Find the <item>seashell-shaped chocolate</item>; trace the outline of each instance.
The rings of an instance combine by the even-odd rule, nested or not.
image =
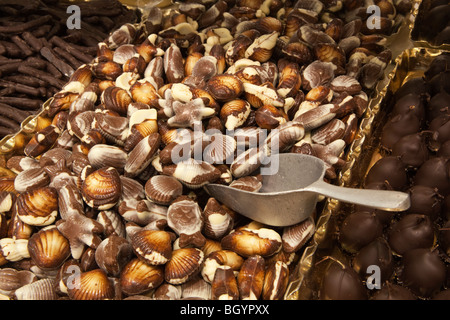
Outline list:
[[[250,113],[251,109],[250,104],[246,100],[240,99],[236,99],[227,102],[223,104],[220,113],[220,118],[224,124],[225,128],[229,130],[233,130],[243,125],[247,119]]]
[[[221,172],[211,164],[204,161],[198,161],[194,159],[190,158],[189,159],[176,163],[178,164],[168,165],[163,167],[163,174],[172,176],[176,178],[185,185],[192,189],[196,189],[201,187],[208,183],[212,183],[213,182],[220,178]]]
[[[211,284],[207,282],[201,277],[197,276],[186,282],[181,285],[182,292],[181,295],[182,299],[198,299],[211,300]]]
[[[206,147],[203,152],[203,157],[205,161],[211,164],[222,164],[231,162],[234,158],[234,155],[237,145],[235,140],[232,136],[219,133],[211,135],[211,141]]]
[[[55,284],[53,279],[49,278],[44,278],[31,283],[25,285],[17,289],[14,293],[14,298],[17,300],[57,300],[58,298],[57,294],[54,288]]]
[[[212,77],[206,84],[206,90],[212,95],[215,100],[222,102],[233,100],[239,97],[243,93],[244,89],[242,81],[237,77],[231,74],[221,74]]]
[[[103,233],[104,233],[105,237],[108,237],[114,234],[120,237],[126,237],[125,227],[124,223],[119,213],[115,211],[111,210],[107,210],[105,211],[100,211],[97,216],[97,221],[102,225],[104,229]]]
[[[8,296],[16,290],[26,285],[34,282],[38,280],[37,276],[32,272],[28,270],[18,270],[11,268],[2,268],[0,271],[0,293]]]
[[[214,274],[214,278],[211,285],[212,293],[212,300],[239,300],[239,292],[236,279],[232,269],[228,266],[219,266]]]
[[[269,130],[277,128],[280,125],[285,123],[289,120],[287,115],[281,108],[277,108],[271,105],[264,105],[256,110],[255,115],[255,122],[263,129]]]
[[[346,127],[345,123],[341,120],[336,118],[316,129],[311,132],[311,139],[313,143],[319,144],[326,145],[338,139],[341,139],[344,135]]]
[[[246,99],[253,107],[258,108],[264,105],[271,105],[275,107],[284,107],[284,100],[278,93],[274,85],[270,82],[266,82],[261,85],[256,85],[249,83],[243,83],[244,90]]]
[[[262,187],[262,181],[261,176],[244,176],[246,177],[241,177],[233,181],[228,185],[231,187],[236,188],[242,190],[253,192],[258,192]]]
[[[166,283],[164,283],[158,287],[155,291],[153,295],[153,299],[156,300],[180,300],[182,295],[182,290],[181,286],[177,286]]]
[[[114,287],[112,281],[108,277],[106,273],[101,269],[94,269],[89,271],[83,272],[79,275],[78,283],[75,285],[69,285],[67,289],[68,289],[68,294],[70,299],[75,300],[106,300],[114,298]]]
[[[258,255],[257,255],[246,258],[241,267],[237,279],[239,292],[241,300],[258,300],[260,297],[263,289],[265,270],[265,259]]]
[[[25,192],[34,188],[42,187],[47,186],[50,182],[50,177],[47,173],[43,168],[31,168],[21,172],[15,177],[14,182],[14,187],[15,191],[20,192]]]
[[[103,167],[88,175],[82,184],[81,191],[82,196],[87,205],[98,210],[107,210],[114,206],[120,198],[122,191],[122,185],[119,174],[114,167]]]
[[[301,74],[297,63],[289,63],[285,66],[284,66],[280,73],[279,81],[277,87],[277,91],[279,95],[283,98],[292,97],[296,96],[301,86],[302,82]]]
[[[87,154],[89,162],[93,169],[97,170],[103,167],[112,167],[116,168],[120,172],[122,172],[127,162],[128,158],[128,154],[120,147],[111,145],[103,144],[97,144],[92,147]]]
[[[283,250],[288,253],[295,252],[301,248],[314,234],[315,230],[315,224],[313,219],[310,217],[304,221],[292,226],[284,227],[282,235],[283,246]]]
[[[114,81],[117,77],[121,75],[123,72],[122,66],[118,63],[113,61],[100,61],[95,63],[92,67],[92,70],[95,76],[100,79],[105,80],[110,80]]]
[[[222,238],[221,244],[224,249],[232,250],[233,251],[244,257],[249,257],[253,255],[258,255],[265,257],[272,255],[281,250],[282,246],[282,240],[280,235],[275,230],[267,228],[252,229],[244,227],[231,232],[230,234]]]
[[[203,234],[208,238],[217,240],[222,238],[222,237],[230,232],[233,226],[234,222],[233,217],[229,213],[216,199],[211,197],[208,200],[204,208],[203,213]]]
[[[109,275],[114,277],[118,277],[121,271],[125,265],[130,261],[133,256],[133,253],[131,245],[126,239],[115,234],[112,235],[103,240],[100,244],[95,251],[95,260],[97,265]]]
[[[260,167],[265,158],[266,154],[263,148],[252,147],[238,155],[230,166],[230,170],[232,174],[235,178],[239,178],[250,174]]]
[[[92,124],[94,120],[96,112],[92,111],[86,111],[82,112],[74,112],[70,114],[67,123],[67,128],[70,134],[77,137],[77,138],[82,139],[91,130]]]
[[[346,92],[351,95],[357,94],[362,91],[362,87],[358,80],[354,78],[347,75],[340,75],[333,79],[330,84],[330,88],[335,92],[339,93],[344,92]]]
[[[56,190],[51,187],[39,187],[23,193],[19,194],[16,201],[18,217],[26,224],[36,226],[45,226],[53,223],[57,217],[58,211],[58,196]]]
[[[120,285],[122,292],[130,296],[144,293],[150,291],[150,290],[159,286],[163,283],[164,279],[164,269],[162,266],[158,266],[150,265],[139,259],[135,258],[130,261],[123,269],[120,275]]]
[[[124,175],[128,177],[134,177],[138,175],[144,171],[151,162],[155,155],[158,150],[161,143],[161,137],[159,133],[155,132],[142,139],[133,149],[128,155],[128,158],[124,168]]]
[[[303,71],[302,76],[302,85],[305,90],[309,90],[319,86],[329,86],[331,82],[334,78],[334,74],[336,67],[333,63],[329,62],[324,62],[317,60],[308,65]]]
[[[34,158],[25,156],[23,155],[20,156],[18,155],[14,156],[13,156],[7,160],[6,167],[12,171],[17,174],[25,170],[32,168],[36,168],[40,167],[39,162],[39,161]]]
[[[153,223],[162,224],[161,228],[165,227],[167,218],[167,207],[159,205],[153,202],[146,200],[126,199],[128,200],[121,201],[118,207],[118,211],[125,220],[133,222],[139,225],[148,225],[149,223]]]
[[[128,105],[133,101],[129,93],[125,89],[115,86],[111,86],[104,90],[101,96],[101,101],[105,108],[108,110],[116,112],[122,116],[127,116],[127,111]]]
[[[176,285],[185,283],[191,279],[200,272],[201,266],[204,260],[204,255],[203,251],[197,248],[181,248],[173,251],[171,259],[165,264],[164,271],[164,278],[166,282]]]
[[[217,269],[221,266],[227,266],[231,268],[236,275],[239,271],[244,261],[244,259],[236,253],[230,250],[217,250],[219,251],[212,252],[207,256],[202,267],[201,274],[204,280],[210,283],[212,283]]]
[[[71,254],[69,242],[58,230],[54,225],[42,229],[38,232],[32,235],[28,242],[28,249],[31,259],[39,268],[44,269],[54,270],[60,267]]]
[[[167,49],[164,55],[164,68],[165,74],[169,83],[180,83],[185,76],[184,73],[183,57],[180,48],[176,44],[172,44]]]
[[[177,198],[182,195],[183,189],[183,185],[175,178],[170,176],[162,175],[155,175],[148,180],[145,185],[145,194],[148,200],[152,201],[158,204],[165,205],[169,205]]]
[[[289,269],[285,262],[280,261],[271,264],[267,269],[265,274],[262,295],[262,299],[267,300],[282,300],[283,298],[289,282]]]
[[[148,230],[142,229],[138,231],[131,236],[131,244],[133,249],[137,256],[148,264],[155,265],[160,265],[164,264],[169,261],[172,255],[172,242],[174,238],[172,234],[166,231],[160,230]]]
[[[258,61],[262,63],[268,61],[271,57],[276,44],[280,32],[275,31],[262,35],[256,38],[251,45],[247,48],[243,57]]]
[[[97,112],[94,117],[94,121],[92,125],[92,129],[99,131],[106,141],[112,144],[116,144],[120,146],[124,145],[126,139],[128,135],[129,131],[128,132],[129,121],[127,117],[117,116],[106,114],[100,113],[102,112]]]
[[[179,246],[183,248],[190,245],[197,247],[202,247],[205,243],[205,239],[201,232],[203,224],[201,208],[197,202],[186,196],[179,196],[169,207],[167,213],[167,218],[168,226],[179,235]]]
[[[345,68],[346,62],[346,57],[344,52],[337,44],[333,43],[318,43],[314,48],[315,56],[321,61],[326,62],[330,62],[338,67]]]
[[[141,109],[134,112],[130,117],[129,126],[130,124],[129,133],[124,145],[124,150],[129,153],[137,144],[139,141],[153,133],[158,132],[157,114],[155,109]]]
[[[130,90],[131,96],[133,101],[142,103],[149,104],[153,101],[151,100],[159,99],[160,97],[154,85],[150,82],[145,79],[141,79],[132,84],[129,90]]]
[[[19,261],[25,258],[29,258],[30,256],[28,250],[28,239],[3,238],[0,241],[0,252],[3,257],[8,261],[14,262]]]
[[[298,122],[293,121],[289,121],[281,125],[275,129],[271,131],[264,142],[263,147],[267,156],[278,152],[282,152],[288,149],[293,145],[304,137],[305,133],[305,129],[303,125]]]
[[[117,63],[122,64],[122,65],[137,53],[136,47],[132,44],[124,44],[122,45],[121,45],[113,51],[113,55],[112,60]]]

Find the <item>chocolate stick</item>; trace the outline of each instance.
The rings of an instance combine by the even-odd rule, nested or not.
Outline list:
[[[45,58],[58,69],[61,73],[67,77],[69,77],[73,74],[74,70],[73,68],[56,56],[52,49],[51,49],[47,47],[43,47],[40,51],[41,55]]]
[[[55,45],[65,50],[76,58],[84,63],[88,63],[92,62],[93,58],[81,52],[71,45],[59,37],[54,35],[50,41],[50,42]]]
[[[18,122],[22,122],[25,118],[29,116],[29,112],[24,111],[13,107],[7,104],[1,103],[0,104],[0,115],[2,115]]]
[[[28,57],[33,55],[33,51],[23,39],[16,35],[15,35],[11,37],[11,40],[20,48],[24,55]]]
[[[52,75],[46,72],[28,66],[24,64],[21,64],[18,68],[19,72],[24,74],[33,76],[45,81],[51,85],[55,87],[57,87],[62,88],[65,83],[61,80],[56,78]]]
[[[0,97],[0,103],[8,104],[9,105],[22,109],[30,109],[35,110],[39,109],[41,105],[41,101],[36,100],[27,98],[17,97]]]
[[[79,67],[84,63],[78,60],[66,51],[58,47],[54,47],[53,49],[55,53],[62,57],[63,58],[75,69],[79,68]]]
[[[34,52],[39,52],[41,49],[43,45],[41,41],[31,33],[27,31],[22,34],[23,39],[27,42],[29,46],[33,48],[36,51]]]
[[[37,97],[43,96],[43,91],[39,89],[41,88],[36,88],[17,83],[5,81],[5,80],[0,79],[0,87],[5,87],[5,88],[9,87],[14,88],[16,92],[18,92]]]
[[[26,22],[25,23],[12,26],[0,26],[0,33],[15,33],[13,34],[21,33],[30,29],[34,27],[42,25],[51,20],[51,15],[47,15],[40,17],[30,21]]]

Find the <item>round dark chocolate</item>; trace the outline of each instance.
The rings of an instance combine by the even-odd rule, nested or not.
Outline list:
[[[384,126],[382,130],[381,137],[381,144],[385,149],[391,150],[394,144],[401,138],[407,135],[419,132],[421,128],[421,124],[422,120],[418,118],[412,109],[402,114],[398,114],[389,119]]]
[[[388,233],[388,242],[393,252],[399,255],[403,255],[408,251],[419,248],[431,248],[434,242],[434,237],[435,233],[433,224],[429,217],[425,215],[415,214],[407,214],[391,225],[391,227]]]
[[[383,231],[383,226],[377,216],[372,212],[354,212],[346,216],[340,228],[339,235],[339,242],[343,249],[351,253],[357,252],[363,247],[382,235]]]
[[[447,117],[450,113],[450,94],[444,91],[437,93],[430,99],[430,100],[427,105],[427,116],[428,120],[432,120],[438,116],[443,115],[447,115]]]
[[[364,300],[368,299],[367,292],[357,273],[352,268],[341,262],[333,261],[327,269],[323,277],[319,294],[319,298],[322,300]]]
[[[410,135],[405,136],[399,139],[393,146],[391,155],[399,157],[401,161],[405,164],[407,168],[417,168],[425,162],[429,157],[429,150],[421,133],[415,133]]]
[[[428,186],[433,188],[437,188],[439,193],[444,196],[446,196],[450,190],[450,180],[448,174],[448,161],[450,160],[440,157],[434,157],[424,162],[421,167],[419,167],[416,174],[414,178],[414,184]]]
[[[420,96],[426,96],[428,92],[428,83],[423,78],[419,77],[418,78],[414,78],[410,79],[403,84],[395,93],[394,95],[395,101],[398,101],[403,97],[409,94],[413,93]]]
[[[439,92],[443,92],[450,93],[450,70],[443,72],[441,72],[436,75],[430,80],[428,81],[429,89],[429,96],[433,96]]]
[[[420,248],[422,249],[414,249],[406,252],[401,261],[403,268],[399,276],[399,278],[403,285],[410,289],[413,293],[419,297],[426,298],[430,297],[434,294],[441,290],[443,284],[446,279],[446,268],[444,263],[439,256],[437,251],[428,249]]]
[[[440,54],[439,56],[435,57],[424,74],[426,80],[430,80],[435,76],[442,72],[446,72],[444,71],[450,70],[450,55],[446,54]]]
[[[388,225],[394,216],[396,214],[393,212],[369,207],[361,205],[355,205],[355,211],[368,211],[372,212],[379,218],[380,222],[384,225]],[[379,182],[375,182],[369,183],[364,186],[365,189],[382,190],[392,190],[392,187],[385,181],[381,181]]]
[[[373,300],[417,300],[418,298],[408,289],[404,287],[394,283],[387,282],[382,286],[380,290],[376,290],[370,299]]]
[[[410,93],[405,95],[398,99],[395,103],[391,114],[392,116],[400,114],[404,114],[410,112],[414,114],[420,119],[425,116],[425,107],[423,102],[423,98],[417,93]]]
[[[450,115],[439,115],[431,121],[429,126],[429,130],[433,133],[430,142],[430,146],[432,150],[437,150],[440,148],[441,144],[445,142],[450,139]]]
[[[391,250],[389,245],[383,237],[379,237],[362,248],[359,251],[354,257],[352,261],[352,266],[354,270],[358,273],[362,280],[366,280],[369,275],[370,277],[372,273],[368,269],[369,266],[378,266],[380,269],[380,282],[383,283],[391,278],[393,274],[394,270],[394,262]]]
[[[450,158],[450,140],[448,140],[441,144],[440,143],[439,149],[436,154],[438,157],[442,157],[448,159]]]
[[[448,221],[440,228],[439,229],[439,237],[438,235],[439,242],[439,246],[440,250],[448,257],[446,258],[450,260],[450,221]]]
[[[450,289],[446,289],[439,292],[434,295],[433,294],[432,300],[450,300]]]
[[[405,165],[398,157],[392,156],[387,156],[377,161],[370,169],[365,178],[365,185],[377,182],[387,182],[393,190],[403,190],[408,184],[408,179]]]
[[[406,211],[409,213],[423,214],[428,216],[432,222],[439,218],[442,210],[443,197],[439,194],[437,189],[427,186],[418,185],[414,185],[409,189],[410,199],[410,208]]]

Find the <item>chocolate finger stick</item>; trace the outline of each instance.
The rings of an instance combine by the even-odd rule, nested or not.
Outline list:
[[[73,56],[77,58],[79,60],[85,63],[89,63],[92,62],[92,57],[85,54],[80,51],[59,37],[57,36],[53,36],[49,42],[65,50]]]
[[[69,77],[73,74],[74,70],[73,68],[58,57],[55,54],[52,49],[51,49],[47,47],[43,47],[40,51],[41,55],[45,58],[58,69],[61,73],[67,77]]]
[[[29,116],[29,112],[24,111],[3,103],[0,103],[0,115],[7,117],[16,121],[17,122],[22,122],[25,118]]]
[[[27,43],[35,52],[39,52],[43,46],[41,40],[36,37],[31,33],[27,31],[22,34],[23,39],[27,42]]]
[[[0,45],[0,55],[2,55],[6,53],[6,49],[1,43]]]
[[[32,87],[25,85],[17,83],[7,81],[0,79],[0,87],[5,87],[5,88],[9,87],[14,88],[16,92],[18,92],[37,97],[43,96],[43,91],[38,88]]]
[[[7,26],[0,26],[0,33],[13,34],[21,33],[30,29],[44,24],[51,20],[51,15],[46,15],[40,17],[33,20],[31,20],[22,24]]]
[[[24,74],[33,76],[38,78],[48,83],[52,86],[62,88],[63,84],[64,86],[64,81],[61,80],[54,77],[53,75],[43,71],[28,66],[24,64],[21,64],[18,68],[19,72]]]
[[[17,35],[15,35],[11,37],[11,39],[21,50],[23,54],[27,57],[31,56],[33,55],[33,51],[24,40]]]
[[[41,101],[27,98],[17,97],[11,97],[7,96],[9,97],[0,97],[0,103],[2,103],[16,107],[20,109],[28,109],[35,110],[39,109],[41,105]]]
[[[17,133],[17,131],[11,128],[4,127],[0,126],[0,137],[3,137],[10,134],[14,134],[16,131]]]
[[[23,75],[9,75],[11,76],[3,77],[4,80],[23,84],[29,86],[38,88],[40,87],[44,87],[48,86],[46,82],[40,79],[31,76]]]
[[[11,119],[6,117],[0,116],[0,126],[10,128],[16,131],[18,131],[20,128],[20,122],[17,122]]]
[[[78,60],[66,51],[58,47],[54,47],[53,49],[56,54],[57,54],[66,60],[74,69],[77,69],[84,63]]]

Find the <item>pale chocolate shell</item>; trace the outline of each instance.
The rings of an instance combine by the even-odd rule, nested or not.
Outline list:
[[[32,235],[28,242],[28,250],[32,261],[40,268],[54,270],[61,266],[64,262],[71,254],[69,242],[58,230],[55,226],[49,226]]]
[[[55,188],[49,187],[43,187],[39,188],[36,188],[18,195],[16,202],[17,206],[17,212],[18,216],[24,223],[35,226],[43,226],[51,224],[55,221],[58,213],[58,196]]]
[[[161,205],[170,205],[177,197],[182,195],[183,189],[183,185],[175,178],[170,176],[162,175],[155,175],[148,180],[145,185],[145,194],[147,199]]]
[[[167,262],[165,266],[164,275],[166,282],[170,283],[175,285],[184,283],[200,272],[200,268],[203,262],[204,258],[204,253],[200,249],[196,248],[182,248],[173,251],[171,259]]]
[[[141,294],[146,292],[152,289],[157,287],[163,283],[164,279],[164,269],[162,266],[158,266],[150,265],[139,259],[135,258],[128,263],[124,268],[121,273],[120,278],[120,285],[123,292],[128,295],[132,295]]]
[[[131,241],[132,247],[137,256],[139,257],[147,263],[153,265],[161,265],[166,263],[171,258],[172,254],[172,243],[173,237],[169,232],[160,230],[147,230],[143,229],[138,231],[131,237]]]
[[[103,300],[110,299],[114,298],[114,287],[112,283],[103,270],[99,269],[96,269],[85,272],[82,272],[79,276],[79,282],[75,285],[68,285],[68,294],[70,299],[75,300]]]
[[[106,210],[114,206],[120,198],[122,191],[122,185],[119,174],[115,168],[111,167],[105,167],[99,169],[87,176],[82,185],[81,192],[84,200],[90,207],[101,210]]]

